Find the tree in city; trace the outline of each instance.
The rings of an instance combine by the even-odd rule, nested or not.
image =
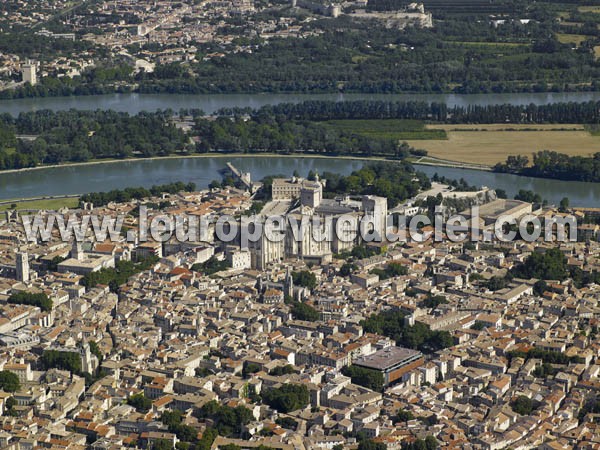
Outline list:
[[[308,389],[305,385],[293,384],[285,384],[280,387],[267,390],[262,392],[261,395],[264,402],[273,408],[280,412],[286,413],[300,409],[302,409],[309,405],[310,398]]]
[[[17,375],[12,372],[5,370],[0,371],[0,389],[6,392],[14,392],[19,390],[21,386],[20,381]]]
[[[520,395],[514,400],[510,404],[513,411],[521,415],[530,415],[535,408],[533,400],[526,396]]]
[[[383,389],[384,383],[384,375],[379,371],[354,365],[343,367],[342,372],[345,376],[349,376],[353,383],[367,388],[380,393]]]

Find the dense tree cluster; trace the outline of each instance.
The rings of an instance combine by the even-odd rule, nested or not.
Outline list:
[[[73,41],[66,39],[49,39],[44,36],[38,35],[31,31],[26,31],[21,30],[17,31],[0,33],[0,52],[5,54],[9,53],[18,55],[25,58],[48,58],[52,55],[70,55],[74,52],[86,50],[90,47],[91,43],[80,39]]]
[[[572,356],[570,357],[563,353],[552,351],[543,350],[538,348],[533,348],[526,351],[512,351],[507,354],[511,359],[517,357],[528,359],[540,359],[542,362],[550,364],[561,364],[565,365],[571,363],[583,363],[583,358],[576,356]]]
[[[436,172],[431,178],[431,181],[449,185],[454,188],[458,191],[478,191],[479,189],[478,187],[473,185],[469,185],[467,181],[463,177],[458,180],[454,179],[450,179],[444,176],[439,176]],[[498,193],[498,189],[496,192]]]
[[[4,370],[0,372],[0,389],[6,392],[14,392],[19,390],[21,386],[18,376],[14,373],[9,371]]]
[[[245,362],[242,371],[242,375],[245,379],[249,377],[249,375],[259,372],[261,369],[260,365],[253,363],[251,363]]]
[[[550,364],[545,362],[535,368],[533,372],[532,371],[533,376],[540,378],[545,378],[549,376],[553,376],[557,374],[559,370]]]
[[[264,390],[261,394],[263,402],[280,412],[286,413],[304,408],[309,404],[310,400],[309,392],[306,385],[292,384],[285,384],[280,387]]]
[[[324,190],[324,195],[333,195],[345,193],[349,194],[372,195],[387,197],[388,201],[388,207],[392,208],[402,201],[415,195],[423,189],[428,189],[431,185],[429,179],[423,173],[416,173],[411,165],[404,163],[380,163],[366,164],[359,170],[352,172],[348,177],[329,172],[324,172],[322,177],[328,180]]]
[[[445,296],[441,295],[433,295],[429,294],[425,299],[423,302],[423,306],[427,308],[436,308],[440,305],[443,304],[447,304],[448,302]]]
[[[535,252],[528,256],[524,262],[514,267],[511,271],[512,275],[519,278],[530,279],[534,278],[548,280],[565,280],[569,275],[569,270],[567,265],[568,259],[561,250],[557,248],[553,248],[543,252]]]
[[[40,359],[40,363],[45,370],[52,368],[56,368],[69,371],[77,375],[82,375],[82,362],[80,354],[77,352],[54,350],[45,350]]]
[[[44,293],[17,292],[19,293],[11,294],[7,300],[8,304],[21,304],[35,306],[39,307],[43,311],[51,311],[53,306],[52,300]]]
[[[511,402],[511,407],[513,411],[521,415],[530,415],[537,406],[535,401],[524,395],[521,395]]]
[[[314,322],[320,320],[320,315],[318,311],[314,308],[306,303],[300,302],[293,302],[291,310],[292,317],[296,320],[300,320]]]
[[[572,156],[552,151],[545,150],[533,153],[533,160],[531,165],[527,165],[529,161],[527,157],[523,156],[515,157],[508,157],[505,163],[500,163],[494,166],[494,170],[498,172],[504,172],[536,177],[575,181],[596,182],[600,182],[600,152],[590,157],[580,156]]]
[[[378,275],[380,280],[384,280],[398,276],[403,275],[407,275],[408,271],[407,267],[398,262],[389,262],[382,268],[375,268],[370,271],[370,273]]]
[[[166,410],[162,413],[161,422],[168,426],[168,431],[175,434],[180,441],[194,444],[198,439],[198,432],[195,428],[183,423],[183,412],[176,410],[172,411]]]
[[[149,269],[157,262],[158,258],[154,257],[151,257],[137,262],[121,260],[117,262],[114,268],[104,268],[96,272],[91,272],[85,275],[81,282],[83,286],[89,289],[99,284],[108,285],[112,292],[117,292],[119,287],[126,282],[129,278],[135,274]]]
[[[394,339],[399,346],[420,350],[425,353],[431,353],[454,345],[452,336],[446,331],[432,331],[424,324],[417,322],[412,326],[405,324],[405,314],[395,311],[386,311],[376,315],[372,315],[367,319],[361,322],[365,332],[383,335]]]
[[[34,87],[28,83],[14,90],[6,90],[0,91],[0,99],[11,99],[37,97],[70,96],[75,96],[98,95],[114,93],[128,93],[133,90],[127,86],[116,84],[113,81],[101,83],[98,82],[88,83],[85,78],[79,77],[71,78],[70,77],[42,77]]]
[[[313,272],[306,270],[296,272],[292,272],[292,277],[294,285],[310,289],[314,289],[317,284],[317,280],[316,276]]]
[[[600,273],[597,271],[583,271],[580,267],[569,267],[570,277],[573,280],[575,287],[580,288],[589,284],[600,284]]]
[[[339,271],[339,275],[344,277],[348,276],[358,269],[358,265],[354,263],[350,262],[345,262],[341,267]]]
[[[377,392],[381,392],[384,385],[384,378],[382,372],[374,370],[353,365],[347,366],[342,369],[343,374],[350,377],[353,383],[367,388]]]
[[[215,256],[211,256],[208,260],[202,263],[197,263],[192,266],[192,270],[196,271],[201,272],[205,275],[212,275],[218,272],[226,270],[230,268],[230,265],[226,259],[222,260],[217,259]]]
[[[214,426],[219,435],[227,437],[239,437],[243,435],[244,431],[244,426],[251,422],[253,418],[252,412],[247,408],[243,406],[239,406],[232,408],[225,405],[221,405],[216,401],[213,400],[202,406],[194,415],[200,419],[210,419],[214,422]]]
[[[288,374],[297,373],[293,365],[286,365],[284,366],[280,366],[276,367],[269,371],[269,375],[274,376],[279,376]]]
[[[365,245],[357,245],[350,250],[346,250],[336,255],[337,258],[342,259],[362,259],[374,256],[380,254],[380,248],[376,247],[369,247]]]
[[[359,445],[358,446],[358,450],[386,450],[387,446],[383,443],[379,442],[376,442],[371,439],[365,439],[360,439]]]
[[[292,430],[296,430],[298,423],[297,421],[289,417],[280,417],[275,420],[275,423],[283,428],[286,428]]]
[[[542,198],[539,194],[529,190],[520,189],[514,198],[518,200],[534,204],[538,204],[542,202]]]
[[[0,135],[8,133],[8,141],[12,143],[11,133],[37,136],[36,140],[17,140],[14,152],[8,151],[9,146],[0,141],[0,170],[37,166],[41,164],[57,164],[67,162],[83,162],[91,159],[162,156],[188,149],[188,141],[185,134],[169,122],[169,116],[162,113],[140,113],[134,116],[113,111],[61,111],[55,112],[44,110],[32,112],[21,113],[16,119],[6,114],[0,117]]]
[[[8,397],[6,400],[5,404],[5,408],[4,415],[8,416],[17,417],[19,416],[19,413],[13,407],[17,406],[17,402],[15,398],[13,397]]]
[[[474,20],[476,9],[466,16],[451,14],[442,21],[437,21],[433,29],[407,28],[403,30],[389,29],[369,20],[353,20],[350,16],[316,21],[304,28],[325,30],[323,34],[302,39],[270,39],[268,45],[253,46],[251,53],[235,52],[190,65],[190,70],[159,70],[152,74],[140,74],[140,92],[224,93],[233,92],[373,92],[484,92],[539,91],[573,89],[598,78],[599,70],[594,60],[591,44],[584,45],[577,51],[571,50],[571,45],[561,44],[554,36],[559,27],[553,14],[528,11],[527,16],[537,18],[526,25],[515,21],[496,28],[489,26],[489,18]],[[484,10],[494,11],[495,5],[500,5],[500,10],[519,15],[520,7],[513,10],[503,2],[485,2]],[[465,7],[465,13],[472,10],[471,4],[437,1],[443,12],[449,5]],[[588,39],[592,42],[598,32],[590,28]],[[216,51],[215,47],[206,45],[204,52]],[[384,3],[394,3],[389,0],[378,0]]]
[[[143,187],[119,189],[106,192],[98,192],[85,194],[80,197],[80,202],[91,202],[96,206],[103,206],[109,203],[114,202],[122,203],[154,196],[158,196],[163,193],[174,194],[178,192],[194,192],[197,186],[193,183],[174,182],[162,185],[154,185],[148,189]]]
[[[143,393],[139,393],[130,396],[127,400],[127,404],[132,406],[139,412],[148,412],[152,406],[152,400],[148,398]]]
[[[416,419],[415,418],[412,412],[408,410],[402,410],[402,409],[398,411],[398,412],[395,419],[397,421],[404,422],[412,420]]]
[[[412,442],[403,442],[401,448],[403,450],[435,450],[439,448],[439,443],[433,436],[429,435],[422,439],[418,438]]]
[[[554,280],[563,281],[568,278],[572,279],[575,286],[579,288],[592,283],[600,284],[600,273],[597,271],[584,271],[580,268],[576,266],[569,266],[567,257],[558,249],[550,249],[544,252],[535,252],[526,258],[524,262],[516,265],[503,277],[496,276],[484,283],[484,286],[493,291],[499,290],[508,287],[513,278],[534,279],[539,279],[534,285],[534,293],[541,296],[547,290],[548,286],[545,280]]]
[[[342,154],[350,154],[371,156],[380,155],[401,158],[408,156],[409,148],[400,144],[396,139],[370,138],[361,134],[343,131],[316,122],[283,120],[278,120],[272,116],[261,116],[255,119],[249,120],[242,117],[221,117],[216,120],[196,119],[196,131],[201,139],[197,147],[198,152],[219,151],[244,152],[305,152],[326,153],[331,155]]]
[[[494,276],[484,283],[484,286],[489,290],[493,292],[498,291],[507,287],[508,287],[510,281],[509,277]]]
[[[218,434],[217,430],[213,428],[209,427],[204,430],[200,439],[196,445],[194,446],[195,450],[211,450],[213,442],[217,438]]]
[[[257,110],[249,108],[228,108],[220,110],[219,114],[225,116],[237,116],[248,115],[257,120],[262,117],[272,117],[303,121],[321,121],[347,119],[405,119],[430,121],[444,123],[454,123],[487,124],[492,123],[515,124],[542,124],[546,123],[567,124],[577,123],[586,124],[596,124],[600,122],[600,102],[592,101],[578,103],[574,102],[545,104],[541,105],[495,104],[487,105],[449,106],[444,103],[419,101],[399,101],[357,100],[340,102],[321,100],[311,100],[297,103],[285,103],[264,106]]]

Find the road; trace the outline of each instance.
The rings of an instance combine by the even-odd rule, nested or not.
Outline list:
[[[67,14],[86,3],[90,1],[91,0],[80,0],[82,1],[75,2],[75,4],[55,14],[46,21],[42,22],[38,22],[31,27],[32,31],[36,29],[40,26],[44,25],[49,22],[53,21],[55,19]]]

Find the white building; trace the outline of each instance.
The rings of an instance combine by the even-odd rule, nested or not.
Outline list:
[[[29,281],[30,277],[28,254],[25,252],[18,252],[16,255],[16,276],[17,280],[25,283]]]
[[[33,61],[28,61],[22,65],[22,79],[24,83],[30,83],[32,86],[37,84],[37,63]]]
[[[250,251],[246,250],[242,250],[236,249],[228,252],[227,257],[228,262],[232,269],[249,269],[251,266],[251,255]]]

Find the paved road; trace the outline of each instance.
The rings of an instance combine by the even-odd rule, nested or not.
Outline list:
[[[48,20],[34,24],[31,28],[33,30],[37,29],[39,27],[44,25],[49,22],[53,20],[69,13],[75,9],[79,7],[90,0],[83,0],[78,2],[77,2],[73,5],[51,16]]]

